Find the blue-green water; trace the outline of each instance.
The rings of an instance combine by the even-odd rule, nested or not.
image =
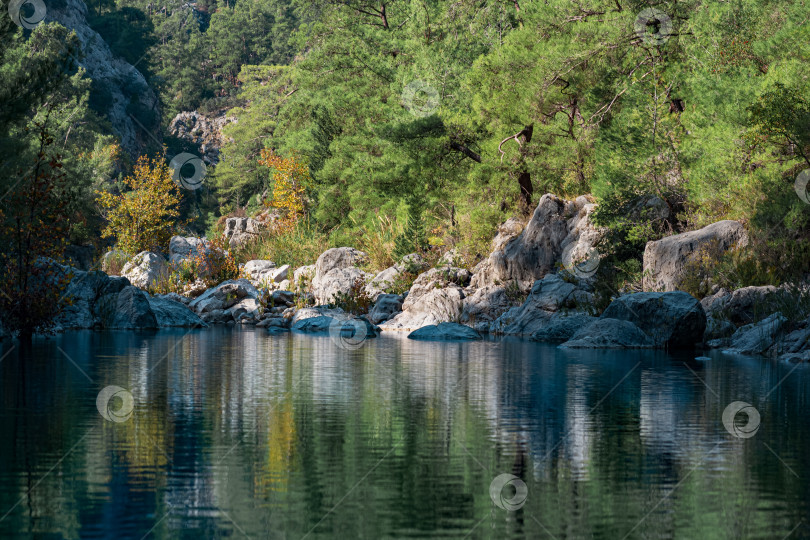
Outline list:
[[[216,328],[191,331],[73,333],[35,341],[28,349],[5,342],[0,353],[0,537],[5,538],[381,538],[798,538],[810,536],[810,381],[807,366],[717,355],[706,362],[659,352],[573,352],[519,340],[454,344],[417,342],[386,335],[348,351],[328,336],[270,335],[260,329]],[[748,439],[732,435],[722,422],[723,410],[734,401],[750,403],[760,415],[759,429]],[[520,478],[495,494],[497,502],[514,503],[514,512],[497,507],[489,493],[492,480],[504,472]],[[109,400],[97,407],[98,393],[108,386],[121,387]],[[746,414],[737,414],[738,434],[744,428]],[[126,397],[132,395],[132,411],[128,416]],[[517,489],[525,482],[525,500]]]

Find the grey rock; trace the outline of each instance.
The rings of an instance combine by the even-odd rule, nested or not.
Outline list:
[[[459,263],[459,257],[457,252],[455,249],[451,249],[443,254],[437,261],[435,265],[436,268],[447,267],[445,266],[456,267]]]
[[[463,306],[464,292],[459,286],[449,285],[444,288],[434,288],[413,298],[410,293],[403,303],[403,311],[394,317],[379,326],[384,330],[414,330],[427,325],[433,325],[445,322],[454,322],[460,319]]]
[[[488,328],[490,323],[494,321],[509,309],[515,305],[514,301],[508,297],[506,288],[502,286],[488,285],[477,289],[470,295],[464,297],[463,307],[460,322],[481,329]]]
[[[155,315],[158,327],[201,327],[206,325],[197,314],[196,314],[183,303],[169,297],[169,295],[148,297],[149,306]]]
[[[526,300],[520,307],[510,309],[501,315],[490,327],[492,332],[510,335],[530,335],[544,328],[554,314],[561,309],[580,311],[588,308],[593,302],[592,294],[573,283],[565,280],[558,274],[548,274],[542,279],[538,280],[534,283]]]
[[[249,297],[253,299],[258,299],[260,295],[259,291],[248,280],[243,278],[243,279],[225,281],[215,287],[209,289],[204,293],[193,300],[188,306],[199,315],[200,314],[218,309],[226,310],[238,302],[242,299]]]
[[[648,242],[645,248],[643,260],[643,288],[648,291],[671,291],[679,288],[685,275],[685,270],[688,264],[696,260],[702,248],[711,248],[723,252],[730,249],[747,245],[747,235],[742,224],[736,221],[724,220],[707,226],[701,229],[667,237],[657,241]]]
[[[337,315],[333,316],[325,315],[321,315],[296,321],[291,325],[291,329],[296,331],[310,333],[322,333],[331,331],[339,335],[350,334],[344,337],[353,337],[355,321],[360,321],[365,327],[365,337],[369,338],[378,336],[379,328],[372,324],[364,318],[360,317],[353,317],[345,315]]]
[[[209,243],[206,238],[174,236],[170,239],[169,248],[169,260],[173,263],[178,263],[197,256],[207,252]]]
[[[276,270],[276,266],[274,262],[267,260],[250,260],[244,264],[243,271],[248,278],[255,282],[272,281],[272,273]]]
[[[492,250],[497,251],[503,249],[509,241],[518,236],[523,230],[525,225],[524,222],[517,218],[512,217],[498,227],[498,231],[496,236],[492,242]]]
[[[729,321],[724,319],[708,316],[707,321],[706,329],[704,333],[704,341],[708,342],[717,339],[730,337],[737,329],[735,325]]]
[[[469,271],[456,267],[446,266],[442,268],[433,268],[417,276],[408,292],[403,308],[407,309],[420,298],[431,291],[440,288],[451,286],[464,287],[469,283],[470,277]]]
[[[303,282],[307,282],[311,283],[315,275],[315,265],[308,265],[300,267],[294,271],[293,275],[292,286],[296,289],[300,288]]]
[[[349,316],[340,309],[333,309],[323,306],[318,307],[303,308],[296,310],[290,318],[291,324],[295,324],[300,321],[323,316],[333,318],[345,318]]]
[[[256,327],[265,327],[269,328],[272,327],[288,329],[290,328],[290,320],[286,318],[282,317],[269,317],[257,323]]]
[[[142,74],[134,67],[119,56],[113,54],[110,48],[104,40],[87,22],[88,9],[85,3],[79,0],[65,0],[48,4],[46,21],[57,21],[65,27],[76,32],[81,48],[76,55],[79,65],[85,68],[87,80],[93,80],[94,92],[107,96],[102,106],[104,110],[99,112],[111,125],[113,130],[120,139],[122,147],[134,158],[142,152],[154,136],[159,136],[160,124],[159,103],[157,97]],[[137,123],[132,115],[132,111],[136,111]]]
[[[99,298],[96,304],[96,313],[103,327],[114,329],[153,329],[159,326],[156,314],[151,307],[148,294],[136,287],[130,286],[125,288],[119,293],[108,294]]]
[[[170,134],[178,138],[189,142],[201,150],[202,154],[200,157],[204,160],[206,164],[213,165],[217,164],[219,160],[220,148],[226,142],[221,130],[228,124],[237,120],[233,117],[221,116],[210,118],[196,111],[185,111],[179,113],[171,120],[168,130]]]
[[[601,241],[604,235],[604,230],[595,227],[592,223],[591,216],[596,208],[595,204],[588,203],[584,204],[583,198],[579,198],[574,204],[577,210],[574,216],[567,221],[567,229],[568,233],[560,245],[562,251],[560,257],[562,265],[570,272],[578,275],[583,278],[589,279],[592,277],[591,272],[587,272],[588,276],[577,270],[579,262],[587,260],[591,257],[598,256],[598,249],[595,253],[591,253]],[[594,272],[598,266],[598,257],[593,264]]]
[[[365,272],[355,267],[350,267],[346,268],[335,268],[329,271],[317,281],[313,288],[313,293],[317,303],[322,304],[332,303],[338,293],[348,294],[358,280],[366,280],[367,276]]]
[[[395,265],[401,269],[417,273],[427,268],[428,266],[421,255],[417,253],[412,253],[407,255],[406,255]]]
[[[290,267],[289,265],[283,265],[276,269],[271,275],[271,280],[275,283],[280,283],[287,279],[289,273]]]
[[[615,299],[602,314],[601,317],[629,321],[633,323],[649,335],[658,347],[664,347],[672,349],[690,347],[702,341],[706,327],[706,315],[699,301],[685,292],[676,291],[674,292],[656,293],[650,292],[630,294]]]
[[[271,300],[274,306],[283,306],[287,307],[292,305],[295,299],[295,296],[293,292],[285,290],[277,290],[272,291]]]
[[[810,325],[807,320],[799,324],[799,326],[785,336],[784,339],[783,349],[789,353],[798,353],[810,350]]]
[[[568,234],[566,214],[566,201],[547,193],[541,199],[525,229],[506,243],[502,248],[495,251],[483,262],[476,267],[472,286],[497,285],[517,281],[522,290],[528,290],[534,282],[553,270],[562,252],[562,243]]]
[[[540,342],[561,343],[570,340],[581,329],[592,323],[596,318],[583,313],[571,313],[557,312],[550,318],[545,326],[531,335],[531,340]]]
[[[243,218],[236,217],[232,218],[227,218],[225,226],[224,236],[231,247],[237,247],[256,239],[265,229],[264,225],[260,222],[252,218]]]
[[[391,294],[379,294],[374,305],[370,311],[368,317],[373,324],[380,324],[392,318],[397,314],[402,311],[403,297],[399,295]]]
[[[756,321],[779,310],[780,303],[790,297],[785,290],[772,286],[750,286],[738,289],[730,293],[724,289],[709,297],[704,298],[701,302],[706,312],[720,318],[724,318],[736,325],[745,325]]]
[[[402,272],[402,270],[399,265],[395,265],[384,270],[376,274],[372,280],[366,285],[366,293],[375,300],[393,285]]]
[[[122,276],[107,276],[100,272],[96,273],[88,272],[88,276],[92,274],[95,275],[98,280],[98,295],[103,295],[117,293],[121,292],[125,288],[130,286],[131,284],[128,279]]]
[[[425,326],[409,334],[407,338],[417,340],[442,341],[465,341],[482,339],[482,336],[475,330],[467,326],[451,322],[445,322],[437,325],[431,325]]]
[[[230,312],[226,312],[225,310],[221,309],[213,309],[213,310],[204,312],[200,314],[201,319],[206,322],[212,324],[224,324],[229,322],[233,322]]]
[[[356,266],[365,261],[367,255],[363,252],[349,247],[342,247],[327,250],[319,256],[315,266],[315,272],[312,282],[312,291],[318,303],[324,304],[332,301],[337,292],[348,293],[357,279],[371,279]]]
[[[376,301],[378,295],[388,292],[396,285],[397,280],[404,273],[418,274],[428,267],[421,255],[413,253],[405,256],[396,264],[377,273],[366,286],[366,293]]]
[[[365,261],[367,257],[365,253],[354,248],[346,247],[332,248],[327,250],[318,257],[315,267],[314,279],[316,282],[321,279],[332,270],[354,267],[360,265]]]
[[[226,311],[230,313],[231,318],[236,322],[249,321],[255,321],[259,319],[260,305],[256,299],[251,297],[245,297],[232,306]]]
[[[331,336],[351,345],[356,345],[361,341],[379,336],[380,328],[372,323],[365,317],[349,316],[336,319],[329,331]]]
[[[729,347],[723,351],[732,354],[742,354],[751,355],[764,354],[775,346],[777,338],[788,319],[778,312],[758,322],[747,325],[740,328],[731,336]]]
[[[181,303],[187,305],[190,303],[191,299],[187,297],[178,294],[173,292],[162,295],[157,295],[154,297],[170,300]]]
[[[559,347],[577,349],[627,349],[650,348],[655,347],[655,342],[637,326],[629,321],[606,318],[599,318],[576,332],[569,341],[564,343]]]
[[[129,279],[132,285],[144,289],[154,286],[158,281],[168,275],[169,271],[166,261],[160,254],[152,252],[145,251],[138,254],[122,268],[121,275]]]
[[[465,294],[460,286],[468,283],[471,275],[467,270],[455,267],[447,266],[442,268],[433,268],[421,274],[416,278],[402,304],[402,312],[380,326],[386,330],[414,330],[426,325],[437,324],[444,322],[457,322],[461,316]]]
[[[103,272],[86,272],[62,265],[55,265],[55,271],[60,275],[67,275],[70,280],[64,292],[65,298],[71,299],[71,305],[65,307],[55,320],[56,325],[64,329],[87,329],[101,325],[97,312],[98,298],[108,295],[114,296],[132,284],[124,277],[111,277]]]

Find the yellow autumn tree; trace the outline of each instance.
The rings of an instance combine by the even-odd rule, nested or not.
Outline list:
[[[167,248],[179,214],[180,192],[172,177],[172,170],[162,161],[141,156],[137,161],[132,175],[125,178],[124,183],[130,189],[119,195],[99,191],[97,201],[108,224],[102,232],[102,237],[116,237],[117,249],[133,255],[142,251],[159,251]]]
[[[295,155],[289,158],[285,158],[278,155],[270,149],[262,149],[259,163],[273,169],[273,177],[274,183],[272,199],[266,205],[279,210],[281,214],[279,218],[273,225],[278,232],[290,232],[304,215],[305,209],[305,191],[311,180],[308,167],[301,162]]]

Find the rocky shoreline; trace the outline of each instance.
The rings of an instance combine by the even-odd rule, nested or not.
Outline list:
[[[182,294],[151,295],[143,290],[166,269],[167,259],[162,255],[143,252],[132,259],[118,276],[74,269],[67,293],[74,301],[58,318],[58,330],[97,328],[143,329],[169,327],[200,327],[216,324],[244,324],[264,328],[273,333],[335,331],[370,338],[386,332],[408,332],[413,339],[448,340],[482,339],[486,335],[520,336],[569,348],[598,349],[656,349],[716,348],[732,354],[763,355],[798,361],[810,360],[810,320],[790,321],[789,307],[797,301],[789,287],[748,287],[732,291],[716,288],[701,301],[678,289],[688,265],[705,244],[724,250],[746,245],[745,230],[739,222],[724,221],[647,244],[644,255],[644,292],[617,294],[598,317],[594,308],[593,270],[599,261],[594,248],[604,234],[589,221],[594,205],[584,196],[570,202],[549,194],[543,196],[526,226],[514,218],[503,224],[492,244],[492,253],[471,271],[457,266],[454,251],[449,251],[430,269],[418,254],[409,255],[395,265],[375,273],[362,270],[367,254],[350,247],[331,248],[320,255],[315,264],[294,269],[262,260],[249,261],[240,269],[244,278],[229,280],[210,288],[191,286]],[[369,302],[368,314],[356,317],[331,304],[336,295],[351,295],[359,280],[365,284],[362,293]],[[206,248],[206,239],[173,237],[167,261],[179,262]],[[257,227],[246,218],[232,218],[225,231],[232,242]],[[417,277],[401,295],[389,291],[406,273]]]

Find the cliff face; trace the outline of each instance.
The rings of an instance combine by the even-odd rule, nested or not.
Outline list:
[[[201,158],[209,165],[216,165],[219,161],[220,149],[225,141],[222,132],[224,126],[236,120],[225,116],[209,118],[202,114],[194,111],[180,113],[171,121],[168,130],[171,135],[195,145],[199,150]]]
[[[88,77],[94,81],[94,91],[103,96],[102,105],[106,110],[100,111],[111,123],[116,135],[120,137],[122,146],[133,157],[141,153],[153,136],[160,140],[160,119],[158,99],[143,76],[135,67],[119,57],[115,56],[107,44],[97,32],[90,27],[87,21],[87,8],[82,0],[64,0],[48,4],[46,22],[55,21],[76,32],[81,45],[81,53],[77,59],[78,63],[86,69]]]

